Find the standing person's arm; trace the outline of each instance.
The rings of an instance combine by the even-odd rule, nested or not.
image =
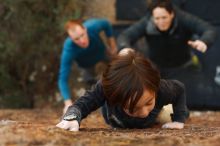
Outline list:
[[[71,105],[72,105],[72,103],[70,89],[68,82],[69,77],[71,69],[72,64],[74,60],[74,54],[70,53],[71,48],[70,41],[72,40],[67,39],[64,44],[63,51],[62,51],[60,67],[59,71],[58,84],[61,95],[63,97],[64,101],[64,107],[63,112],[66,112],[67,108]]]
[[[203,20],[196,16],[192,15],[189,13],[183,11],[177,8],[176,9],[176,14],[181,23],[186,27],[194,34],[198,35],[200,37],[196,40],[189,40],[188,43],[191,47],[196,49],[201,52],[206,52],[207,48],[211,46],[216,39],[217,33],[215,32],[217,32],[215,28],[207,22]]]
[[[124,48],[132,48],[132,45],[139,39],[145,35],[146,31],[146,25],[148,17],[146,15],[145,17],[138,21],[138,22],[131,26],[127,29],[121,33],[117,39],[117,42],[119,49],[120,50]]]
[[[113,37],[109,37],[108,39],[108,43],[110,48],[108,48],[108,50],[109,54],[114,55],[116,55],[118,51],[115,38]]]
[[[111,55],[115,55],[116,54],[118,50],[117,48],[116,41],[113,35],[113,29],[111,24],[108,20],[104,19],[97,19],[96,24],[97,31],[100,33],[100,32],[104,31],[105,34],[107,38],[107,46],[110,48],[107,48],[107,52]]]
[[[57,127],[68,130],[73,131],[78,131],[81,120],[89,115],[89,114],[97,109],[103,105],[105,101],[105,99],[104,95],[100,81],[94,86],[94,88],[86,92],[82,97],[78,98],[74,104],[68,108],[68,109],[64,116],[62,121],[61,122],[57,124]]]
[[[188,119],[189,113],[186,105],[186,101],[185,88],[184,84],[176,80],[162,80],[161,83],[160,92],[158,93],[161,97],[159,103],[160,101],[161,105],[172,104],[173,108],[173,113],[171,117],[172,121],[163,125],[162,128],[179,129],[180,129],[184,128],[184,124],[187,117]]]

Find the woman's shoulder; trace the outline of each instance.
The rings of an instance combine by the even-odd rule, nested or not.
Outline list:
[[[165,95],[164,94],[168,96],[172,96],[177,94],[181,91],[185,90],[185,86],[184,85],[181,81],[177,80],[171,80],[161,79],[158,93],[161,95]]]

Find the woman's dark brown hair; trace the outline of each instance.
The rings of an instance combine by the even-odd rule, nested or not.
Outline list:
[[[120,56],[118,55],[108,66],[102,77],[102,82],[104,93],[107,99],[106,99],[109,105],[114,106],[118,106],[127,107],[128,105],[129,112],[133,112],[135,106],[142,95],[144,90],[145,89],[150,90],[155,92],[159,89],[160,76],[158,71],[152,63],[147,59],[143,56],[133,51],[129,51],[127,55]]]
[[[165,9],[171,14],[173,12],[174,12],[173,6],[171,0],[149,0],[147,1],[148,7],[149,9],[151,13],[152,13],[152,12],[155,8],[160,7]]]

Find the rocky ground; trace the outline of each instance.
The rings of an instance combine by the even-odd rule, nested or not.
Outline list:
[[[128,145],[169,146],[167,145],[180,146],[220,146],[220,112],[191,112],[191,116],[183,130],[165,130],[160,128],[161,125],[155,125],[154,127],[147,129],[124,129],[126,130],[118,129],[113,129],[109,127],[104,123],[103,119],[98,111],[92,114],[82,122],[80,132],[70,132],[54,127],[59,121],[61,114],[61,108],[53,109],[18,110],[0,110],[0,146],[40,146],[44,145],[47,146],[60,146],[75,145],[79,146],[86,145],[94,145],[92,146],[101,145],[110,146],[121,145],[119,146]]]

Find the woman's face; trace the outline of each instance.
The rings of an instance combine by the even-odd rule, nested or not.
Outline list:
[[[155,92],[150,91],[145,89],[143,94],[135,106],[132,113],[130,113],[128,107],[125,107],[124,109],[126,113],[132,116],[137,117],[145,117],[152,111],[155,106],[155,102],[156,98],[155,96]]]
[[[153,20],[157,28],[161,31],[166,31],[170,28],[174,17],[174,13],[173,12],[171,13],[168,12],[165,8],[157,7],[152,11]]]
[[[155,104],[155,100],[156,96],[155,92],[145,89],[142,96],[141,97],[135,106],[134,111],[136,108],[136,110],[141,108],[144,107],[148,109],[149,111],[149,112],[154,108]]]

